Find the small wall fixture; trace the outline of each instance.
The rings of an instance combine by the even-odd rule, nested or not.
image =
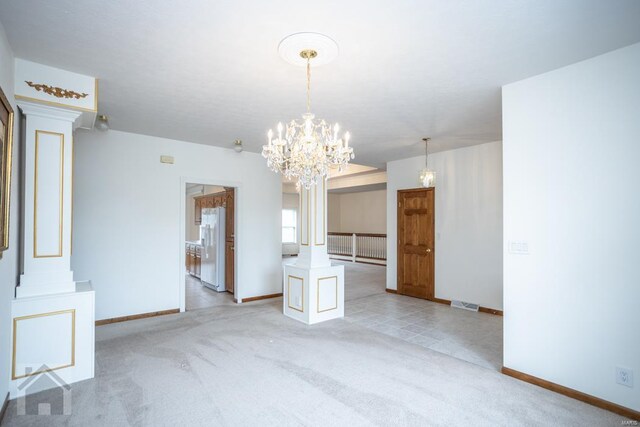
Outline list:
[[[435,187],[436,176],[436,172],[428,169],[428,143],[431,138],[423,138],[425,145],[425,168],[420,172],[419,182],[423,187],[428,188]]]
[[[108,117],[105,115],[98,115],[96,119],[95,126],[98,130],[102,131],[106,131],[110,129],[109,128]]]
[[[242,141],[238,139],[234,141],[234,150],[239,153],[243,151]]]

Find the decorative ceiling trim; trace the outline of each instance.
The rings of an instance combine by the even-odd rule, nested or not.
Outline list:
[[[77,99],[81,99],[86,97],[89,95],[86,93],[80,93],[70,90],[64,89],[59,87],[55,87],[44,84],[36,84],[30,81],[25,81],[27,85],[37,90],[56,97],[58,98]]]

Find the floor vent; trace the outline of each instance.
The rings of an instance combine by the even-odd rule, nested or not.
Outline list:
[[[451,302],[451,306],[453,307],[477,312],[479,309],[479,305],[476,304],[459,301],[454,300]]]

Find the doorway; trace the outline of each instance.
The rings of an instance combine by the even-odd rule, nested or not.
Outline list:
[[[232,187],[186,182],[185,187],[184,210],[185,214],[183,247],[184,253],[184,309],[189,311],[234,303],[235,281],[235,223],[236,189]]]
[[[435,293],[434,284],[434,261],[435,257],[434,236],[435,219],[434,204],[434,188],[429,188],[398,190],[398,211],[397,215],[398,221],[398,247],[397,288],[399,294],[430,300],[434,300]]]

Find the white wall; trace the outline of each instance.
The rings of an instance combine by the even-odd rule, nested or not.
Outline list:
[[[369,191],[339,194],[339,209],[340,215],[339,232],[364,233],[375,233],[386,234],[386,216],[387,212],[386,203],[386,190],[377,190],[375,191]]]
[[[181,307],[180,281],[184,280],[182,258],[184,254],[184,229],[179,225],[185,202],[185,189],[181,182],[196,182],[238,187],[236,198],[236,245],[237,265],[236,296],[242,298],[281,292],[281,177],[269,171],[260,155],[160,138],[109,130],[105,132],[78,131],[76,137],[74,196],[74,250],[72,264],[76,279],[91,279],[96,292],[96,319],[102,319]],[[175,156],[175,165],[160,164],[160,154]]]
[[[19,112],[14,100],[14,57],[3,28],[0,23],[0,86],[13,108],[14,112],[13,163],[10,202],[9,249],[3,252],[0,261],[0,407],[8,393],[9,383],[9,371],[11,352],[11,301],[14,296],[19,274],[19,230],[20,224],[19,219],[20,215],[19,173],[20,167],[19,148],[20,144],[19,123]]]
[[[640,239],[640,166],[640,43],[607,54],[503,87],[504,165],[504,241],[528,241],[530,255],[516,255],[505,252],[504,275],[505,280],[504,366],[640,411],[640,277],[638,243]],[[615,366],[631,367],[635,372],[635,388],[615,384]]]
[[[435,294],[437,298],[470,302],[494,309],[502,310],[502,145],[500,141],[437,153],[429,155],[429,166],[437,172],[435,195],[435,229],[436,233],[435,250]],[[424,155],[387,163],[387,288],[397,289],[397,189],[417,188],[420,170],[424,167]]]
[[[329,232],[341,232],[341,227],[340,220],[341,222],[340,209],[340,194],[334,193],[328,193],[327,198],[327,227]]]

